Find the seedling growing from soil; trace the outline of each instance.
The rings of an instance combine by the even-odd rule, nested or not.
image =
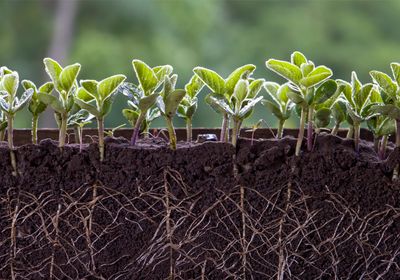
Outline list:
[[[92,121],[92,120],[95,116],[89,113],[87,110],[81,109],[76,113],[72,115],[68,118],[67,125],[69,127],[73,127],[76,134],[76,138],[78,141],[80,148],[80,152],[82,151],[83,145],[83,127],[93,122]]]
[[[24,92],[21,97],[17,97],[17,92],[19,84],[19,76],[17,72],[13,72],[3,76],[1,81],[0,102],[0,107],[7,119],[7,125],[8,145],[10,150],[11,162],[14,172],[13,176],[17,176],[17,168],[15,156],[14,152],[13,135],[13,125],[15,114],[22,109],[28,104],[31,99],[33,94],[33,90],[29,89]]]
[[[55,89],[58,93],[58,98],[52,95],[45,93],[38,92],[38,100],[46,105],[51,106],[60,120],[59,143],[59,147],[63,147],[65,145],[65,141],[67,129],[67,122],[69,114],[74,104],[74,100],[73,96],[78,87],[77,84],[76,79],[80,71],[81,65],[77,63],[62,68],[56,61],[50,58],[46,58],[43,60],[45,67],[45,69],[52,81]]]
[[[257,66],[250,64],[238,68],[231,73],[228,78],[224,79],[218,74],[214,71],[206,68],[201,67],[197,67],[192,70],[204,83],[212,92],[212,93],[207,96],[212,96],[213,98],[206,97],[206,102],[218,113],[223,115],[223,119],[221,129],[220,141],[227,142],[229,137],[228,133],[229,125],[229,115],[226,110],[222,108],[217,104],[213,103],[214,100],[222,100],[226,105],[231,101],[236,85],[241,78],[246,79],[253,73]]]
[[[110,111],[114,100],[115,94],[119,86],[123,83],[126,78],[124,75],[115,75],[110,77],[106,78],[101,81],[89,80],[83,80],[79,82],[81,86],[78,90],[75,96],[75,100],[76,104],[96,117],[97,122],[98,126],[98,138],[100,157],[100,161],[103,161],[104,157],[104,118]]]
[[[262,104],[269,109],[272,113],[279,121],[277,133],[276,137],[279,139],[282,138],[283,134],[284,125],[287,119],[289,119],[295,104],[288,98],[288,91],[292,91],[291,90],[288,84],[280,85],[274,82],[264,82],[264,87],[267,92],[271,97],[272,101],[268,100],[263,100]]]
[[[345,98],[346,102],[347,116],[347,121],[353,130],[354,136],[355,149],[358,153],[359,150],[360,132],[360,127],[361,123],[368,120],[372,116],[370,108],[371,108],[371,103],[370,96],[374,89],[373,84],[369,83],[362,85],[357,76],[353,70],[351,79],[351,83],[346,82],[342,80],[338,80],[342,93]]]
[[[48,82],[39,87],[39,90],[36,86],[32,81],[28,80],[23,80],[21,83],[25,90],[31,89],[33,90],[33,94],[30,102],[28,108],[32,115],[32,142],[33,144],[37,144],[37,132],[39,115],[45,111],[48,105],[40,101],[38,97],[38,93],[50,95],[54,88],[54,86],[52,82]]]
[[[170,65],[159,66],[152,68],[143,62],[139,60],[135,59],[132,63],[137,79],[139,82],[139,86],[137,87],[137,91],[132,101],[138,109],[138,116],[135,123],[133,134],[131,140],[131,145],[135,145],[141,129],[142,125],[146,118],[148,112],[155,104],[157,100],[160,95],[160,93],[156,91],[164,81],[164,77],[172,73],[173,69]]]
[[[186,95],[186,91],[182,89],[175,89],[176,84],[178,76],[175,74],[171,76],[165,76],[164,85],[163,89],[160,95],[157,100],[157,106],[159,109],[162,116],[166,119],[167,127],[169,135],[171,149],[176,150],[176,135],[175,130],[173,124],[173,118],[176,114],[179,105],[185,96]]]
[[[227,101],[223,98],[219,99],[217,95],[207,95],[207,102],[214,105],[215,107],[219,108],[220,111],[224,111],[227,116],[231,117],[233,121],[232,138],[232,144],[236,147],[237,140],[240,130],[242,124],[244,120],[250,116],[252,112],[255,105],[263,99],[262,95],[258,97],[257,96],[263,85],[264,81],[263,79],[253,80],[249,83],[249,80],[241,79],[236,83],[235,88],[230,100]]]
[[[307,60],[305,56],[299,52],[294,52],[291,56],[291,62],[273,59],[269,59],[266,63],[267,68],[289,81],[289,85],[292,90],[288,92],[288,96],[300,109],[300,125],[295,155],[299,156],[304,135],[304,131],[306,119],[308,119],[308,130],[307,145],[309,152],[312,148],[313,121],[315,110],[315,106],[324,102],[332,96],[333,96],[337,88],[335,81],[331,80],[326,81],[332,74],[331,70],[325,66],[319,66],[315,67],[312,61]]]
[[[183,118],[186,123],[186,128],[187,142],[192,142],[192,120],[193,116],[197,109],[198,100],[197,97],[198,94],[204,86],[204,82],[197,76],[193,75],[189,82],[185,86],[186,95],[179,105],[177,113],[179,117]]]
[[[131,126],[135,128],[135,126],[140,114],[140,110],[138,106],[139,94],[140,89],[138,89],[134,84],[124,82],[120,87],[119,91],[130,99],[127,102],[128,108],[123,109],[122,112],[123,115]],[[152,122],[157,118],[161,116],[159,109],[156,107],[151,107],[147,112],[143,120],[139,130],[139,134],[143,133],[145,138],[147,138],[149,134],[149,129]]]
[[[2,112],[4,111],[0,111],[0,141],[4,141],[6,128],[7,128],[7,120],[6,115]],[[0,68],[0,91],[3,90],[1,86],[1,81],[4,75],[9,74],[11,74],[13,71],[4,66],[3,66],[1,67]]]
[[[333,120],[334,120],[334,126],[331,132],[332,135],[337,135],[339,129],[341,124],[342,123],[347,119],[347,115],[346,102],[344,99],[340,98],[332,105],[332,107],[331,108]]]

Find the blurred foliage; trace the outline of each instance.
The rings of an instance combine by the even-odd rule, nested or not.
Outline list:
[[[265,61],[269,58],[285,59],[295,50],[301,51],[317,64],[326,64],[334,70],[334,78],[347,78],[354,69],[362,81],[369,81],[368,70],[375,69],[388,72],[388,64],[393,61],[399,61],[400,34],[398,30],[398,16],[400,12],[400,0],[353,1],[347,0],[279,0],[264,1],[212,0],[85,0],[78,2],[78,6],[69,58],[63,64],[70,64],[78,61],[83,65],[79,79],[100,79],[118,73],[127,75],[129,81],[135,81],[131,64],[132,58],[140,58],[151,65],[172,64],[180,77],[178,87],[183,87],[192,75],[192,69],[198,65],[213,69],[225,76],[238,66],[249,63],[258,65],[254,77],[281,82],[283,81],[265,68]],[[21,79],[29,79],[37,83],[45,82],[46,77],[42,61],[47,54],[52,40],[57,0],[18,1],[2,0],[0,4],[0,64],[19,71]],[[203,98],[208,92],[205,88],[200,95],[201,103],[193,121],[195,126],[220,126],[220,116],[203,103]],[[125,122],[121,110],[125,104],[125,97],[121,95],[117,99],[106,126],[116,126]],[[248,126],[261,118],[274,127],[277,120],[262,105],[258,105],[255,114],[246,122]],[[17,127],[30,127],[29,113],[21,113],[17,120]],[[163,120],[159,119],[152,126],[165,126]],[[292,120],[288,125],[293,127],[297,123]],[[183,122],[177,118],[177,125],[182,126]]]

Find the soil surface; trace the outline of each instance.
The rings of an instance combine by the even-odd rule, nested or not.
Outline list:
[[[0,279],[52,279],[276,279],[280,276],[284,279],[400,279],[400,183],[392,180],[393,172],[400,161],[400,150],[389,147],[386,160],[379,160],[370,142],[361,141],[360,152],[355,153],[352,141],[322,133],[316,139],[313,151],[294,156],[296,139],[290,136],[280,139],[240,139],[237,147],[224,143],[208,142],[200,144],[180,142],[176,151],[170,150],[165,140],[158,138],[142,140],[133,148],[125,138],[106,138],[105,160],[100,163],[97,144],[87,144],[81,152],[78,145],[68,145],[61,150],[56,142],[46,138],[38,145],[23,145],[16,149],[18,176],[12,176],[9,151],[5,143],[0,144]]]

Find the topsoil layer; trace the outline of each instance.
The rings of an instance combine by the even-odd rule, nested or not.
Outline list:
[[[0,279],[47,279],[278,279],[278,275],[286,279],[400,279],[400,184],[392,181],[393,172],[400,160],[399,150],[389,148],[387,160],[379,160],[369,142],[361,142],[360,153],[355,153],[352,141],[321,133],[316,140],[313,152],[303,152],[300,157],[294,157],[295,139],[287,136],[281,140],[257,140],[241,139],[236,150],[230,144],[209,142],[201,144],[179,144],[176,151],[171,151],[162,139],[143,140],[134,148],[123,138],[107,138],[105,160],[99,163],[97,144],[86,145],[81,153],[77,145],[68,145],[61,150],[53,140],[44,140],[38,145],[24,145],[15,150],[18,166],[18,176],[12,176],[9,151],[5,145],[0,145]]]

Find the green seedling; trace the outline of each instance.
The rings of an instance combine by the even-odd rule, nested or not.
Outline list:
[[[155,91],[161,86],[164,81],[164,77],[172,73],[173,69],[171,65],[157,66],[152,68],[143,62],[139,60],[135,59],[132,63],[139,85],[132,101],[138,109],[138,116],[134,128],[133,134],[131,140],[131,145],[135,145],[139,135],[142,125],[146,118],[148,112],[155,104],[157,100],[161,93]]]
[[[7,118],[3,111],[0,111],[0,141],[4,141],[5,138],[5,134],[7,126]],[[9,74],[11,74],[13,71],[4,66],[3,66],[1,67],[0,68],[0,91],[3,90],[1,86],[1,81],[4,75]]]
[[[376,71],[371,71],[370,74],[374,82],[378,87],[382,100],[383,104],[377,104],[371,107],[372,112],[383,115],[395,120],[396,128],[396,146],[399,147],[400,145],[400,63],[391,63],[391,68],[394,80],[388,75],[382,72]]]
[[[111,129],[112,130],[107,130],[104,132],[106,136],[110,137],[114,137],[115,132],[119,129],[125,126],[125,124],[122,124],[116,127]]]
[[[215,99],[216,100],[224,100],[224,103],[228,104],[231,101],[236,85],[241,78],[244,79],[248,78],[254,71],[256,69],[256,65],[249,64],[238,68],[231,73],[225,80],[218,74],[214,71],[206,68],[201,67],[197,67],[192,70],[204,83],[212,92],[207,96],[212,96],[213,98],[206,97],[206,102],[210,105],[212,109],[218,113],[223,115],[221,129],[220,142],[227,142],[229,137],[229,125],[230,117],[226,110],[222,108],[217,104],[213,103]]]
[[[52,81],[55,89],[58,93],[58,97],[50,94],[40,92],[37,94],[39,101],[51,107],[55,112],[60,121],[59,142],[59,147],[63,147],[65,145],[65,141],[67,129],[67,121],[74,104],[74,94],[77,90],[78,86],[76,80],[81,68],[81,64],[77,63],[62,68],[56,61],[50,58],[46,58],[43,60],[45,67],[45,69]]]
[[[75,95],[75,100],[76,104],[96,117],[98,128],[98,138],[100,157],[100,161],[104,161],[104,119],[110,111],[118,88],[124,81],[127,78],[123,75],[115,75],[99,81],[91,80],[81,80],[80,83],[81,86]]]
[[[185,86],[186,95],[181,102],[178,108],[177,112],[178,116],[184,119],[186,123],[186,128],[187,142],[192,142],[192,122],[193,116],[197,109],[198,100],[197,96],[203,87],[204,83],[197,75],[193,75],[189,82]]]
[[[48,82],[37,88],[35,84],[31,81],[27,80],[23,80],[21,83],[25,90],[31,89],[33,90],[33,94],[30,102],[28,108],[32,115],[32,143],[37,145],[37,135],[38,123],[39,115],[45,111],[48,105],[39,100],[38,95],[39,93],[46,94],[50,95],[54,88],[53,82]]]
[[[327,80],[332,74],[331,70],[323,65],[315,67],[313,62],[309,60],[301,53],[296,51],[291,56],[291,62],[273,59],[269,59],[266,63],[267,68],[289,81],[289,85],[291,89],[288,93],[288,98],[299,107],[300,113],[300,124],[295,153],[297,157],[300,153],[301,147],[303,140],[306,120],[308,119],[307,138],[307,147],[310,152],[312,148],[313,123],[316,106],[323,103],[334,95],[337,89],[337,85],[335,81],[331,80]]]
[[[341,98],[338,98],[336,102],[332,105],[331,109],[332,115],[334,122],[334,126],[331,132],[332,135],[337,135],[338,132],[341,124],[347,119],[347,112],[346,103],[345,99]],[[340,93],[340,88],[339,91]]]
[[[358,153],[359,149],[360,133],[360,127],[361,123],[367,120],[372,117],[371,111],[370,109],[372,105],[370,97],[374,90],[375,90],[373,84],[369,83],[363,85],[359,80],[355,72],[353,70],[351,77],[351,83],[342,80],[338,80],[339,85],[343,95],[346,102],[347,119],[346,119],[350,126],[348,137],[351,137],[351,133],[355,134],[353,137],[355,145],[355,149]]]
[[[165,118],[169,135],[170,145],[171,149],[176,150],[176,142],[177,142],[175,130],[173,124],[173,118],[176,114],[179,105],[185,96],[186,95],[186,91],[182,89],[175,89],[176,84],[178,76],[175,74],[171,76],[165,76],[164,85],[160,95],[157,100],[157,107],[159,108],[161,115]]]
[[[274,82],[265,82],[264,87],[267,92],[273,101],[267,100],[262,100],[262,104],[271,111],[274,116],[278,119],[278,127],[276,137],[279,139],[283,137],[283,133],[284,125],[287,119],[289,119],[292,113],[295,104],[288,98],[288,91],[292,91],[291,90],[288,83],[281,85]]]
[[[87,110],[82,109],[80,110],[74,114],[70,115],[70,116],[67,121],[67,126],[73,128],[75,132],[77,141],[75,142],[79,143],[80,151],[81,153],[83,146],[83,130],[84,126],[85,126],[92,123],[92,121],[95,116],[89,113]]]
[[[138,106],[139,94],[137,93],[141,90],[134,85],[130,83],[125,83],[120,87],[120,91],[130,99],[127,102],[128,108],[123,109],[122,112],[123,115],[131,126],[134,128],[140,115],[140,110]],[[149,129],[152,122],[156,119],[161,116],[159,109],[157,107],[153,107],[148,109],[143,120],[141,125],[139,129],[139,134],[143,134],[146,139],[149,135]]]
[[[8,145],[10,150],[11,162],[14,172],[14,176],[16,176],[17,172],[16,158],[14,153],[13,134],[13,126],[14,118],[17,112],[24,108],[30,101],[33,94],[33,90],[29,89],[24,92],[21,97],[17,97],[17,92],[19,84],[19,76],[17,72],[13,72],[3,76],[1,81],[0,102],[0,107],[7,119],[7,125]]]
[[[241,79],[236,83],[236,85],[230,100],[226,100],[226,99],[217,95],[208,95],[206,98],[207,103],[212,104],[220,111],[224,111],[227,116],[233,120],[232,137],[231,141],[234,146],[236,146],[241,126],[244,120],[250,116],[256,104],[264,98],[261,96],[257,96],[261,89],[264,83],[264,79],[253,80]]]

